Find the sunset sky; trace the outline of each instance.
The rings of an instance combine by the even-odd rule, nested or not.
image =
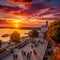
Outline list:
[[[60,20],[60,0],[0,0],[0,27],[36,27],[37,26],[38,27],[44,24],[47,19],[49,21],[49,23],[55,20]]]

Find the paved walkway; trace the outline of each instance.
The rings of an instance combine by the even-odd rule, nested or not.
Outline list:
[[[18,55],[18,59],[16,60],[27,60],[27,56],[23,56],[21,52],[23,49],[26,53],[26,54],[31,51],[35,50],[37,54],[38,55],[34,55],[34,53],[32,51],[31,58],[30,60],[43,60],[43,57],[45,53],[48,42],[42,39],[41,41],[45,41],[44,42],[42,45],[40,42],[38,47],[34,47],[32,50],[31,45],[34,45],[31,43],[27,44],[26,46],[20,49],[15,49],[15,52],[14,53]],[[4,60],[13,60],[13,54],[10,55],[3,59]]]

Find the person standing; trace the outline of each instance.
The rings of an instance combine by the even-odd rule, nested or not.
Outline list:
[[[17,60],[18,57],[16,53],[15,58]]]
[[[27,55],[27,60],[30,60],[31,55],[30,55],[29,51]]]
[[[15,60],[15,54],[13,54],[13,60]]]

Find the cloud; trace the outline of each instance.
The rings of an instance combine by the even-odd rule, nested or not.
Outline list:
[[[24,15],[29,15],[27,16],[32,15],[38,13],[40,10],[48,8],[45,6],[43,5],[45,4],[39,3],[34,4],[36,3],[29,5],[25,5],[26,9],[21,11],[20,13],[22,13]]]
[[[52,0],[45,0],[46,2],[50,2]]]
[[[1,20],[0,18],[0,24],[4,24],[9,23],[5,21],[7,20]]]
[[[28,5],[28,8],[26,4],[25,7],[27,9],[25,9],[18,7],[14,7],[8,6],[0,5],[0,12],[7,13],[11,13],[15,15],[28,16],[32,14],[34,14],[38,12],[40,10],[46,7],[42,4],[40,3],[38,4],[34,4]],[[37,6],[38,6],[38,7],[37,8]]]
[[[33,3],[35,4],[31,4],[29,7],[30,10],[37,10],[44,9],[45,8],[44,4],[40,3]]]
[[[18,7],[14,7],[8,6],[0,5],[0,11],[7,11],[5,12],[16,11],[23,9]]]
[[[60,16],[60,14],[56,14],[53,16]]]
[[[9,21],[9,20],[12,20],[13,21],[13,20],[21,20],[23,23],[22,23],[22,26],[40,26],[40,24],[42,25],[44,21],[46,20],[59,20],[60,19],[60,8],[59,7],[60,7],[60,4],[57,4],[57,6],[55,4],[52,3],[52,1],[54,2],[53,0],[50,1],[50,0],[44,0],[42,1],[42,0],[34,0],[30,2],[29,0],[23,0],[24,3],[20,4],[20,2],[19,2],[19,4],[13,4],[14,2],[12,0],[9,1],[9,4],[10,2],[13,2],[13,3],[10,4],[10,5],[3,5],[3,4],[0,4],[0,27],[1,25],[5,24],[4,26],[6,25],[7,26],[9,25],[10,26],[11,25],[12,26],[11,24],[12,24],[11,21]],[[36,21],[40,21],[41,19],[42,23]],[[15,3],[18,3],[18,2],[15,2]],[[34,22],[34,20],[37,20]],[[3,0],[4,2],[5,0]],[[12,6],[11,4],[13,4]],[[59,6],[58,8],[57,6]],[[1,20],[1,18],[3,19]],[[57,0],[54,0],[57,1]],[[26,1],[29,1],[29,2]],[[0,2],[2,1],[2,0]],[[35,1],[33,2],[33,1]],[[27,4],[27,3],[29,3]],[[43,21],[43,20],[45,20]],[[20,0],[19,0],[20,1]],[[7,1],[8,2],[8,1]],[[55,6],[54,5],[55,5]],[[7,21],[8,20],[8,21]],[[23,20],[23,21],[22,20]]]
[[[12,15],[24,15],[20,12],[21,11],[24,9],[17,6],[4,6],[4,5],[0,5],[0,15],[4,16],[5,14],[7,18],[9,16],[12,17]],[[3,14],[3,15],[2,15]]]
[[[39,18],[42,20],[60,20],[60,17],[56,16],[52,16],[50,17],[45,17]]]
[[[33,0],[7,0],[10,2],[17,4],[31,4]]]
[[[58,8],[50,6],[44,5],[46,4],[42,2],[42,4],[40,1],[39,3],[35,3],[23,5],[25,6],[22,8],[21,9],[22,5],[20,8],[20,5],[16,6],[8,6],[0,5],[0,13],[1,13],[4,13],[4,15],[2,15],[3,16],[5,15],[5,17],[3,17],[4,19],[6,17],[7,18],[15,18],[15,20],[17,16],[18,18],[17,19],[21,16],[27,17],[26,18],[27,20],[34,19],[32,20],[37,19],[35,20],[42,19],[40,20],[45,19],[51,19],[49,20],[53,19],[53,21],[55,16],[56,18],[60,19],[59,15],[60,16],[60,14],[58,15],[56,15],[60,12],[60,8]],[[0,14],[0,18],[1,17],[1,14]],[[52,15],[53,18],[51,18]],[[37,1],[38,0],[36,0],[36,1]],[[46,0],[44,0],[44,1],[45,1]],[[11,17],[9,17],[9,16],[10,16]],[[33,16],[33,17],[32,18],[32,16]]]

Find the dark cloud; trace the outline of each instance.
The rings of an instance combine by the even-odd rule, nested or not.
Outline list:
[[[36,3],[29,5],[25,5],[25,6],[27,9],[20,12],[20,13],[24,14],[22,13],[29,15],[35,14],[39,12],[39,10],[46,9],[47,7],[43,5],[45,4],[39,3],[34,4]]]
[[[50,17],[52,18],[49,17],[47,18],[39,18],[42,20],[60,20],[60,18],[58,17]]]
[[[43,1],[45,1],[45,2],[42,2],[41,1],[43,0],[40,0],[39,1],[39,2],[36,3],[38,0],[33,0],[34,1],[35,1],[34,3],[30,4],[27,4],[23,6],[25,7],[21,8],[22,7],[20,4],[17,6],[10,6],[0,5],[0,12],[5,13],[6,13],[6,15],[7,17],[9,13],[14,15],[17,16],[21,16],[19,15],[23,16],[27,16],[29,18],[30,17],[31,19],[33,15],[34,19],[36,16],[37,18],[40,17],[38,18],[42,17],[41,19],[43,19],[43,15],[44,16],[47,15],[47,16],[51,15],[57,18],[58,17],[60,16],[60,13],[58,16],[57,12],[58,14],[60,12],[60,8],[58,7],[58,8],[51,5],[54,5],[50,3],[52,3],[52,0],[48,0],[44,0]],[[29,3],[32,2],[32,0],[22,0],[23,1],[25,2],[25,3],[29,1]],[[19,1],[20,3],[21,0],[16,0],[15,1],[15,2]],[[50,19],[51,21],[51,18],[47,18],[49,17],[45,18],[44,19]],[[13,2],[13,0],[9,0],[12,2]],[[47,4],[46,1],[48,1]],[[58,4],[59,7],[60,4]],[[56,1],[58,0],[54,0]],[[19,7],[20,5],[21,7]],[[52,19],[54,19],[53,17]],[[3,0],[1,0],[1,1],[2,1]],[[53,0],[53,2],[54,2],[54,1]],[[23,4],[22,3],[22,5],[23,5]],[[49,6],[48,7],[48,5],[49,5]],[[46,9],[46,10],[45,11],[45,9]]]
[[[46,2],[50,2],[52,0],[45,0]]]
[[[14,10],[12,11],[17,11],[22,9],[18,7],[14,7],[8,6],[0,5],[0,10],[2,10],[3,12],[3,10],[8,12]]]
[[[37,4],[25,5],[26,6],[24,7],[28,9],[25,9],[18,7],[14,7],[8,6],[0,5],[0,11],[2,11],[6,13],[9,12],[7,13],[11,13],[11,12],[16,15],[29,15],[37,13],[39,10],[47,8],[43,5],[45,4],[38,3]],[[38,7],[37,8],[37,6],[38,6]],[[20,12],[19,13],[19,11],[20,11]]]
[[[35,3],[37,4],[31,4],[29,7],[30,10],[37,10],[44,9],[45,8],[44,4],[40,3]]]
[[[58,10],[57,12],[57,8],[55,11],[55,8],[49,8],[48,11],[45,12],[41,14],[38,15],[41,16],[52,14],[55,14],[59,12]]]
[[[55,14],[54,16],[60,17],[60,12],[59,14]]]

